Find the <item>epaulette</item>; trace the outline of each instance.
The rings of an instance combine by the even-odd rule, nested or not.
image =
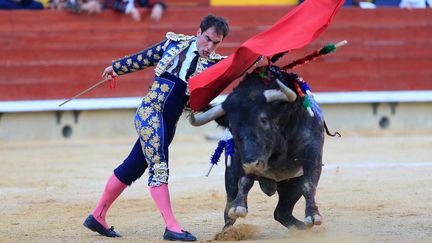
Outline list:
[[[211,59],[219,61],[224,59],[228,56],[223,56],[219,54],[215,53],[211,53],[209,56],[209,59]]]
[[[166,37],[168,39],[174,41],[185,41],[192,40],[190,39],[194,38],[194,36],[190,36],[182,34],[178,34],[171,32],[167,32]]]

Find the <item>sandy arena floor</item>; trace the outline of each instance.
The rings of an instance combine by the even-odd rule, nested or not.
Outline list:
[[[344,133],[342,138],[326,138],[324,157],[324,168],[317,194],[317,198],[324,221],[323,225],[306,231],[288,230],[273,220],[273,212],[278,196],[268,197],[261,193],[256,183],[249,197],[249,216],[236,222],[238,237],[251,242],[430,242],[432,238],[432,133],[423,134],[393,133],[368,134]],[[95,205],[113,168],[127,155],[134,141],[126,139],[113,141],[99,141],[20,143],[0,143],[0,242],[154,242],[161,241],[164,228],[163,220],[150,197],[146,184],[147,174],[125,191],[112,207],[107,220],[124,236],[120,239],[110,239],[102,237],[84,228],[82,222]],[[202,136],[178,136],[173,143],[171,151],[171,168],[170,188],[175,214],[183,227],[196,235],[201,242],[211,242],[223,225],[223,212],[225,201],[223,175],[224,165],[216,166],[208,178],[204,176],[209,164],[208,160],[216,145],[217,141],[208,141]],[[303,198],[295,207],[295,215],[301,220],[304,216],[304,203]]]

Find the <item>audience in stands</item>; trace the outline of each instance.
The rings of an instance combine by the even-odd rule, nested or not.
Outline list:
[[[50,7],[49,6],[49,0],[0,0],[0,9],[6,9],[10,10],[17,9],[22,9],[39,10]]]
[[[161,19],[164,12],[166,8],[166,5],[163,0],[85,0],[84,2],[81,0],[67,0],[67,4],[66,8],[70,11],[74,13],[86,13],[91,14],[96,13],[101,13],[103,9],[112,9],[116,11],[131,15],[132,18],[136,21],[141,21],[141,14],[138,9],[139,7],[148,8],[152,9],[150,16],[151,20],[158,21]]]
[[[427,6],[432,7],[432,0],[401,0],[400,4],[399,5],[400,8],[405,8],[409,9],[418,8],[426,8]]]
[[[127,14],[130,14],[135,21],[141,21],[141,14],[138,9],[139,7],[146,8],[151,8],[150,20],[158,21],[161,19],[166,7],[164,0],[0,0],[0,9],[7,9],[11,10],[16,9],[28,9],[32,10],[50,8],[59,10],[66,9],[71,12],[78,13],[99,14],[105,9],[110,9]]]

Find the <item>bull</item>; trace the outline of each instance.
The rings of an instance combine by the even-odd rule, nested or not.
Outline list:
[[[232,227],[237,218],[246,216],[248,212],[247,196],[255,181],[258,181],[261,189],[266,195],[271,196],[277,192],[279,196],[279,200],[274,212],[274,219],[288,228],[293,227],[300,229],[322,224],[322,218],[315,200],[316,191],[322,168],[322,157],[325,131],[330,135],[325,124],[322,113],[319,106],[310,95],[299,97],[298,87],[295,83],[300,79],[294,73],[288,73],[275,66],[259,68],[247,75],[228,96],[223,103],[201,114],[191,115],[190,120],[192,125],[198,126],[215,119],[220,125],[228,127],[233,136],[235,147],[231,165],[226,167],[225,174],[225,185],[227,200],[224,212],[225,228]],[[295,205],[302,195],[305,199],[305,222],[300,221],[292,214]],[[310,102],[310,110],[305,109],[304,104],[305,96]]]

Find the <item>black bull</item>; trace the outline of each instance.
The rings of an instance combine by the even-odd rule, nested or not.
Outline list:
[[[226,99],[215,113],[213,108],[203,115],[205,121],[199,121],[203,118],[191,116],[191,124],[200,125],[214,119],[221,125],[229,128],[234,138],[235,148],[231,165],[226,167],[225,176],[225,185],[227,196],[227,201],[224,213],[225,228],[233,225],[238,217],[245,217],[248,211],[247,198],[248,194],[256,179],[264,193],[271,197],[277,190],[279,196],[279,200],[274,213],[274,218],[287,228],[294,226],[299,229],[321,224],[322,220],[315,199],[317,185],[321,174],[324,133],[326,129],[321,110],[314,100],[310,98],[313,116],[303,107],[303,98],[299,97],[293,92],[296,75],[283,72],[274,66],[270,68],[261,68],[246,76]],[[305,223],[295,218],[292,214],[294,206],[302,195],[305,199]],[[277,85],[277,79],[291,89],[283,94],[277,90],[284,88]]]

